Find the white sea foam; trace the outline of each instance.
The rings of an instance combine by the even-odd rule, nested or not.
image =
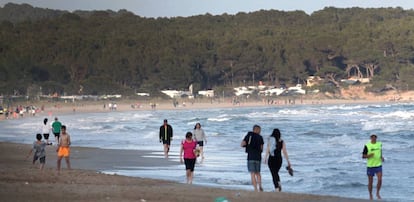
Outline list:
[[[63,115],[58,118],[68,127],[73,146],[82,146],[117,149],[157,151],[145,156],[149,158],[162,157],[162,146],[158,140],[158,132],[164,118],[168,119],[174,130],[174,139],[171,146],[171,159],[178,161],[180,142],[184,137],[186,131],[192,131],[195,123],[200,122],[207,135],[208,142],[205,146],[205,160],[203,164],[196,164],[194,184],[252,190],[247,170],[245,149],[239,146],[242,139],[255,123],[261,126],[266,148],[267,138],[274,128],[279,128],[285,141],[291,162],[295,172],[294,177],[290,177],[284,169],[285,161],[280,172],[281,179],[285,190],[289,192],[314,193],[352,197],[366,196],[366,190],[354,185],[365,183],[365,160],[361,156],[364,144],[369,141],[369,135],[375,132],[383,143],[384,154],[387,159],[384,164],[386,182],[383,192],[384,196],[400,193],[399,201],[411,201],[410,191],[399,192],[413,187],[409,182],[400,180],[414,175],[409,166],[414,163],[412,156],[414,149],[414,104],[388,104],[384,105],[351,105],[307,106],[297,105],[250,108],[218,109],[171,111],[156,110],[143,112],[139,111],[106,113],[74,114]],[[34,130],[40,127],[44,117],[41,115],[37,117],[18,120],[0,121],[0,141],[9,141],[31,144],[34,139]],[[163,179],[185,182],[185,171],[183,165],[173,167],[145,169],[128,167],[111,170],[105,172],[125,175]],[[266,190],[273,190],[270,172],[266,165],[262,163],[262,179]],[[346,192],[338,192],[339,188]]]
[[[310,110],[299,110],[287,109],[283,109],[285,110],[281,110],[280,109],[279,114],[284,115],[312,115],[315,113],[308,111]]]
[[[364,109],[370,106],[366,105],[348,105],[342,104],[344,105],[335,105],[327,107],[325,108],[328,110],[334,111],[339,110],[344,110],[346,111],[351,110]]]
[[[230,118],[226,117],[220,117],[222,118],[219,117],[217,118],[208,118],[208,121],[219,122],[224,122],[230,120]]]
[[[390,118],[405,119],[413,119],[414,117],[414,111],[394,111],[396,112],[392,112],[387,114],[383,114],[382,117],[386,118]],[[378,118],[378,116],[374,116],[374,118]]]

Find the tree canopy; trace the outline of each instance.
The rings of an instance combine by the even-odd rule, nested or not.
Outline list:
[[[43,94],[75,94],[80,93],[97,95],[117,93],[126,94],[139,91],[155,93],[162,89],[185,89],[192,83],[196,90],[243,85],[257,85],[258,80],[273,85],[304,83],[309,75],[319,75],[338,88],[339,81],[352,75],[372,79],[372,90],[380,90],[386,85],[392,85],[398,89],[414,89],[414,80],[411,79],[414,74],[414,11],[400,8],[381,8],[373,9],[328,7],[309,15],[301,11],[286,12],[274,10],[263,10],[251,13],[225,14],[214,16],[209,14],[189,17],[159,18],[144,18],[127,11],[78,11],[72,12],[35,8],[28,5],[6,4],[0,11],[0,94],[26,94],[29,88],[41,85]]]

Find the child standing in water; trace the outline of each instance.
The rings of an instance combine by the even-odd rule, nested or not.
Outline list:
[[[35,163],[39,158],[40,165],[39,167],[42,172],[43,169],[45,164],[46,158],[46,153],[45,149],[47,144],[46,142],[42,141],[42,134],[37,134],[36,137],[37,140],[33,142],[33,146],[31,150],[29,152],[26,159],[28,159],[32,153],[33,152],[34,154],[32,163],[35,164]]]

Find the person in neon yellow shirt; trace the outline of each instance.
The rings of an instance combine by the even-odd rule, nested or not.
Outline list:
[[[374,133],[370,137],[370,142],[366,143],[364,147],[362,158],[367,159],[367,168],[368,184],[368,188],[370,200],[373,200],[372,190],[373,186],[373,179],[376,173],[377,177],[377,190],[376,195],[378,199],[381,199],[380,192],[381,187],[382,183],[382,163],[384,160],[382,153],[382,143],[378,141],[377,142],[377,137]]]

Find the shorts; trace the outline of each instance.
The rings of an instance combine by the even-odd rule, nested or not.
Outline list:
[[[33,158],[33,163],[34,163],[39,159],[39,160],[41,164],[45,164],[46,158],[45,156],[39,158],[38,156],[35,155]]]
[[[162,140],[163,144],[171,145],[169,144],[171,144],[171,140]]]
[[[58,138],[60,137],[60,132],[56,133],[54,133],[54,136]]]
[[[377,166],[379,167],[367,167],[367,175],[370,176],[375,176],[375,174],[382,172],[382,166]]]
[[[204,146],[203,141],[197,141],[197,144],[201,147],[203,147]]]
[[[261,171],[261,161],[255,160],[248,160],[247,163],[248,171],[251,172],[257,173]]]
[[[49,139],[49,134],[43,134],[44,139],[47,140]]]
[[[69,157],[70,155],[70,148],[68,147],[61,147],[63,146],[59,147],[58,153],[58,157]]]
[[[194,170],[196,159],[190,159],[184,158],[184,162],[185,164],[186,170],[191,170],[192,173]]]

